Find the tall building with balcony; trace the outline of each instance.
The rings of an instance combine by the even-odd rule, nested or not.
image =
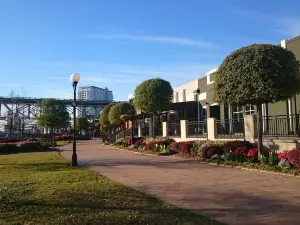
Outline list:
[[[81,86],[83,87],[79,87],[78,94],[78,100],[85,101],[101,101],[99,100],[110,102],[114,101],[113,100],[113,93],[107,88],[101,88],[93,86]],[[79,107],[79,110],[78,115],[81,116],[99,117],[99,116],[102,109],[99,105],[99,107]]]

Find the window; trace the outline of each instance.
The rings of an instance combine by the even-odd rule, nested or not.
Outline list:
[[[257,113],[256,112],[256,110],[254,105],[246,105],[245,108],[245,115],[249,115]]]
[[[232,109],[232,119],[238,121],[243,120],[244,111],[242,106],[233,106]]]

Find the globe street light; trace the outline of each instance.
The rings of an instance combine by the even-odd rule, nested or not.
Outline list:
[[[78,166],[77,160],[76,145],[76,131],[75,133],[76,127],[76,91],[77,85],[80,79],[80,75],[77,73],[73,73],[70,77],[70,81],[73,87],[74,94],[73,111],[73,146],[72,163],[72,167],[74,167]]]

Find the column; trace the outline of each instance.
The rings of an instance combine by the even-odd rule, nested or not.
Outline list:
[[[168,137],[169,136],[168,129],[168,122],[162,122],[163,136],[164,137]]]
[[[294,129],[293,128],[292,113],[292,102],[290,97],[288,100],[288,118],[289,128],[289,132],[293,132]]]
[[[257,119],[256,115],[245,115],[244,118],[244,122],[245,136],[245,140],[254,143],[255,141],[256,136],[257,138]]]
[[[216,120],[215,118],[207,118],[207,134],[208,140],[215,140],[217,135]]]
[[[142,124],[139,120],[138,125],[138,137],[143,137],[143,122]]]
[[[181,139],[184,140],[187,138],[187,121],[185,120],[181,120],[180,123],[181,135]]]

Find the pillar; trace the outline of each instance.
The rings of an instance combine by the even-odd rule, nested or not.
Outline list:
[[[138,137],[143,137],[143,123],[139,122],[138,125]]]
[[[216,119],[214,118],[207,118],[207,134],[208,140],[215,140],[217,136],[217,134]]]
[[[163,136],[164,137],[168,137],[169,136],[168,127],[168,122],[162,122]]]
[[[187,120],[181,120],[180,123],[181,135],[181,139],[184,140],[187,138]]]
[[[255,141],[256,136],[257,138],[257,117],[254,115],[245,115],[244,118],[244,126],[245,136],[245,140],[254,143]]]

